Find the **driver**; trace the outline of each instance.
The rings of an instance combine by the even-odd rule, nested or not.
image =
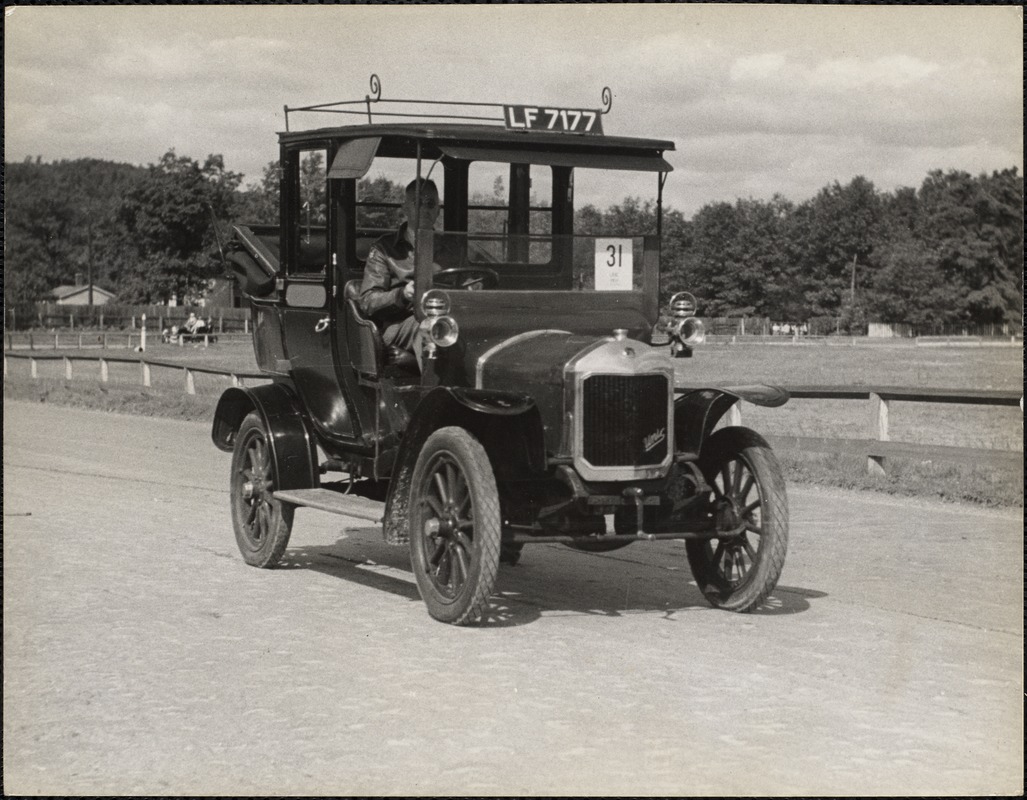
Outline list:
[[[405,220],[396,232],[382,236],[372,245],[366,260],[359,300],[361,311],[379,325],[385,346],[412,351],[419,326],[413,314],[415,219],[421,230],[432,230],[438,217],[440,204],[438,188],[431,179],[415,179],[406,188],[402,212]],[[418,181],[420,181],[420,206],[418,215]]]

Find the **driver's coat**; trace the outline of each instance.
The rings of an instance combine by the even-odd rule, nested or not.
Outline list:
[[[407,223],[404,222],[397,231],[382,236],[372,245],[366,260],[360,294],[359,303],[363,313],[374,320],[380,327],[386,328],[412,315],[411,303],[403,295],[403,289],[406,283],[413,278],[414,264],[414,248],[406,238]]]

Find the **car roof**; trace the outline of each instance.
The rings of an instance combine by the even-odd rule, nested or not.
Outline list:
[[[372,124],[331,127],[279,132],[280,143],[290,144],[329,139],[350,139],[370,137],[421,139],[439,143],[443,142],[482,145],[525,147],[531,149],[553,148],[588,152],[663,151],[675,149],[673,141],[632,137],[563,133],[534,130],[512,130],[497,126],[448,123],[370,123]]]

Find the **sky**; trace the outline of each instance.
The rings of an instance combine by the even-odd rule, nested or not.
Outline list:
[[[220,152],[228,168],[255,180],[277,155],[277,132],[284,129],[283,107],[363,98],[372,72],[380,75],[383,98],[425,98],[599,108],[604,85],[612,90],[612,109],[602,122],[606,134],[668,139],[676,146],[666,157],[675,169],[666,183],[665,202],[689,216],[707,203],[781,195],[800,203],[830,183],[863,175],[882,190],[919,185],[930,169],[964,170],[974,174],[1013,167],[1023,171],[1023,21],[1019,6],[618,5],[556,4],[551,5],[259,6],[7,6],[4,25],[5,161],[98,158],[143,165],[157,162],[168,149],[196,159]]]

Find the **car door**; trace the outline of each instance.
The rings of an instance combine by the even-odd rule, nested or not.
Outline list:
[[[352,440],[360,436],[351,401],[339,379],[332,342],[337,336],[337,315],[333,313],[335,285],[332,267],[335,259],[330,232],[335,224],[329,198],[326,168],[331,143],[322,142],[308,145],[283,148],[282,245],[284,272],[281,301],[284,342],[292,378],[314,424],[322,434],[335,439]]]

